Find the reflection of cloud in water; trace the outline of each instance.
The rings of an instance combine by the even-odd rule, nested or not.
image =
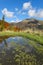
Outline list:
[[[23,39],[23,37],[19,37],[17,36],[15,37],[10,37],[13,39],[19,39],[17,40],[22,39]]]
[[[29,43],[28,45],[29,42],[28,41],[30,40],[22,37],[20,37],[16,36],[18,37],[11,37],[5,40],[4,41],[4,45],[2,42],[3,47],[5,47],[7,49],[18,47],[20,45],[22,49],[25,50],[27,52],[31,52],[33,48]],[[23,49],[22,46],[25,46],[25,48]]]

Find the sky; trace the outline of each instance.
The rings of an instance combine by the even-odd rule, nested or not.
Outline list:
[[[41,20],[43,20],[43,0],[0,0],[0,19],[2,19],[2,16],[5,15],[5,20],[8,22],[19,22],[25,19],[29,18],[33,18]]]

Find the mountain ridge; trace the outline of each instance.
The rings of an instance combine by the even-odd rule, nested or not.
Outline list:
[[[4,20],[4,24],[5,28],[9,29],[10,27],[14,28],[12,27],[17,27],[23,30],[30,28],[34,28],[43,29],[43,21],[41,21],[33,18],[27,19],[29,18],[26,19],[22,21],[17,23],[13,22],[14,23],[9,23],[5,21]],[[2,21],[3,20],[0,20],[0,26]]]

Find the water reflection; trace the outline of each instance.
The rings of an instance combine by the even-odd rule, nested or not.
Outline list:
[[[24,51],[29,52],[30,52],[35,49],[29,44],[27,43],[29,43],[29,39],[28,39],[21,37],[11,37],[7,39],[3,39],[2,44],[1,42],[0,47],[2,45],[3,48],[7,48],[8,49],[18,47],[20,47],[18,46],[22,47]],[[23,48],[23,47],[24,47],[25,48]]]
[[[42,65],[43,63],[43,55],[41,55],[37,53],[35,48],[29,43],[29,39],[28,39],[21,37],[9,37],[11,38],[3,39],[2,43],[1,41],[0,44],[0,64],[3,65]]]
[[[4,43],[7,48],[8,46],[8,45],[5,39],[4,38]]]

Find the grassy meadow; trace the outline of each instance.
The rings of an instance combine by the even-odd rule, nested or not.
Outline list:
[[[2,31],[4,32],[0,32],[0,37],[9,36],[7,37],[14,36],[21,36],[35,41],[38,42],[38,43],[43,45],[43,35],[41,35],[33,33],[21,32],[14,32],[12,31],[6,32]]]

